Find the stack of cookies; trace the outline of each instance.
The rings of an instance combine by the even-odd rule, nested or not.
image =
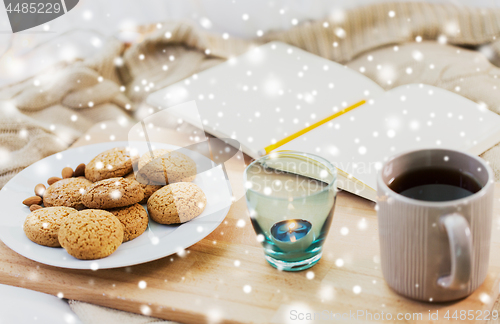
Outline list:
[[[149,215],[153,220],[161,224],[177,224],[186,222],[201,214],[206,206],[206,196],[196,184],[192,183],[196,176],[196,165],[194,161],[182,153],[165,150],[156,150],[146,153],[136,161],[138,172],[133,174],[133,162],[125,148],[119,147],[101,153],[91,160],[87,165],[81,164],[74,171],[68,167],[63,169],[61,178],[53,177],[49,179],[47,189],[42,183],[35,187],[36,196],[26,199],[23,203],[29,206],[31,211],[24,223],[24,232],[31,241],[48,247],[62,247],[71,255],[79,259],[87,260],[103,258],[111,254],[124,242],[130,241],[139,236],[147,229],[149,219],[148,214],[142,204],[147,204]]]

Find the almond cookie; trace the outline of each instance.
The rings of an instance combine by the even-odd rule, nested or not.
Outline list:
[[[141,156],[138,162],[138,168],[140,169],[150,162],[154,159],[162,157],[162,156],[171,152],[171,150],[163,149],[156,149],[152,151],[152,155],[150,151],[146,153]]]
[[[124,227],[124,231],[123,242],[129,241],[141,235],[147,228],[149,220],[148,215],[144,207],[139,204],[136,204],[126,207],[117,208],[108,210],[111,213],[116,217],[117,217]]]
[[[132,162],[129,154],[124,147],[120,147],[111,149],[101,153],[91,160],[85,167],[85,177],[90,181],[94,182],[110,178],[125,176],[132,171]]]
[[[140,184],[140,183],[132,179],[120,178],[111,178],[100,181],[94,183],[88,187],[82,197],[82,201],[85,206],[89,208],[107,209],[128,206],[132,205],[141,201],[144,197],[144,190]]]
[[[90,181],[82,177],[77,178],[70,178],[59,180],[48,187],[43,194],[43,202],[45,207],[64,206],[74,208],[78,210],[84,209],[85,207],[82,201],[83,194],[88,186],[93,185]]]
[[[23,228],[26,235],[30,240],[40,245],[51,247],[59,247],[61,246],[58,240],[58,233],[60,226],[66,217],[74,213],[75,215],[78,211],[77,210],[69,207],[49,207],[47,208],[39,209],[34,211],[28,215],[24,223]]]
[[[150,196],[155,192],[163,187],[162,185],[157,185],[143,184],[139,182],[144,190],[144,196],[143,200],[140,201],[139,204],[146,204]],[[135,176],[133,172],[129,174],[124,178],[133,179],[135,180]]]
[[[159,185],[164,185],[177,182],[189,182],[195,179],[197,170],[195,162],[187,156],[174,150],[173,152],[168,152],[152,160],[148,163],[139,168],[136,178],[140,183]],[[142,163],[144,163],[150,158],[145,158]],[[141,160],[138,164],[141,165]]]
[[[161,224],[175,224],[187,222],[201,214],[205,208],[207,200],[205,195],[201,189],[194,183],[182,182],[170,184],[155,192],[148,200],[147,207],[150,217],[155,221]]]
[[[71,214],[65,218],[60,227],[58,235],[58,239],[60,244],[69,254],[78,259],[85,260],[99,259],[110,255],[117,249],[122,242],[124,233],[123,226],[119,220],[112,213],[102,210],[90,209]]]

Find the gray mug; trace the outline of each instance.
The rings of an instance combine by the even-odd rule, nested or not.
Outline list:
[[[458,151],[442,149],[425,149],[412,151],[395,156],[384,164],[377,177],[378,222],[382,271],[385,279],[390,287],[400,294],[417,300],[438,302],[455,300],[469,295],[483,282],[487,275],[493,211],[494,187],[494,177],[491,168],[479,157]],[[464,198],[445,201],[427,201],[408,198],[392,190],[388,184],[403,173],[423,167],[444,167],[466,172],[478,181],[482,189]]]

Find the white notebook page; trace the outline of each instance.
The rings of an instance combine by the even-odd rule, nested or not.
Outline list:
[[[231,137],[238,140],[242,145],[244,152],[253,157],[257,157],[257,152],[265,147],[314,123],[333,114],[336,109],[341,110],[364,99],[378,96],[384,93],[383,89],[367,77],[342,65],[322,58],[292,46],[279,42],[272,42],[253,49],[239,57],[230,60],[159,91],[148,97],[148,103],[157,107],[165,108],[195,99],[206,131],[218,137]],[[178,116],[189,122],[189,115],[181,115]]]
[[[387,158],[397,153],[420,148],[446,148],[457,149],[479,154],[500,141],[500,116],[477,104],[459,95],[433,86],[412,84],[395,88],[365,104],[302,136],[284,145],[280,149],[295,150],[317,154],[329,160],[337,167],[374,189],[376,188],[376,172]]]

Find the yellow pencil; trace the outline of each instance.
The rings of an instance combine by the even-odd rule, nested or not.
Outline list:
[[[313,124],[299,131],[284,138],[279,141],[264,148],[264,150],[260,150],[259,153],[261,156],[269,153],[277,148],[306,133],[342,115],[366,103],[366,100],[362,100],[336,113]]]

